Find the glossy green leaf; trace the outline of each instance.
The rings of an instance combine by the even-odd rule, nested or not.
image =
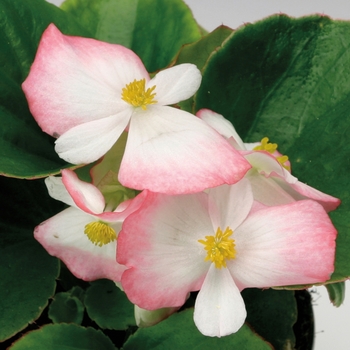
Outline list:
[[[340,281],[350,276],[350,262],[348,255],[350,248],[350,219],[349,215],[350,203],[349,174],[350,170],[350,144],[348,140],[350,125],[350,22],[331,20],[324,16],[317,16],[294,19],[279,14],[254,24],[249,24],[236,31],[211,57],[203,71],[203,82],[196,96],[196,110],[204,107],[214,110],[232,121],[238,132],[246,142],[258,141],[265,136],[278,143],[280,152],[288,155],[292,163],[292,173],[302,181],[318,189],[341,199],[343,203],[340,209],[330,215],[339,232],[337,241],[336,268],[331,281]]]
[[[96,39],[125,46],[133,50],[142,60],[149,72],[153,72],[167,66],[175,56],[183,44],[194,42],[201,37],[201,32],[188,7],[180,0],[92,0],[88,1],[82,0],[66,0],[60,7],[75,16],[80,23],[93,33]]]
[[[248,326],[244,325],[237,333],[220,338],[214,337],[207,337],[201,334],[196,327],[193,320],[193,309],[189,309],[174,314],[167,319],[154,326],[147,328],[141,328],[127,340],[123,347],[123,350],[164,349],[170,350],[187,349],[193,349],[210,350],[214,349],[227,350],[231,349],[250,350],[260,350],[271,349],[271,346],[254,333]]]
[[[332,302],[334,306],[338,307],[344,302],[345,296],[345,291],[346,285],[345,287],[345,282],[340,282],[338,283],[328,284],[325,286],[327,289],[328,294],[331,302]]]
[[[130,325],[135,325],[134,310],[134,306],[127,298],[124,292],[121,291],[115,284],[115,283],[109,280],[97,280],[99,281],[92,282],[90,287],[86,290],[85,304],[87,312],[90,318],[97,323],[102,329],[126,330]]]
[[[247,317],[246,322],[251,326],[253,330],[273,345],[276,350],[289,349],[294,349],[295,339],[293,327],[297,319],[297,310],[296,303],[293,291],[280,291],[269,289],[265,290],[257,289],[245,289],[242,293],[245,303],[247,311]]]
[[[48,303],[48,299],[53,296],[59,271],[59,265],[58,260],[48,255],[46,251],[33,238],[34,227],[54,213],[58,211],[62,206],[49,198],[45,186],[41,180],[29,181],[0,177],[0,185],[2,189],[2,209],[0,213],[0,294],[0,341],[9,338],[38,318]]]
[[[103,350],[114,350],[116,349],[110,339],[101,332],[92,328],[85,328],[72,324],[56,324],[52,325],[47,325],[38,330],[29,333],[24,336],[9,349],[14,350],[36,350],[40,349],[61,350]]]
[[[21,85],[28,73],[35,56],[39,40],[44,30],[52,21],[66,34],[73,34],[85,36],[90,35],[87,31],[80,27],[73,17],[51,4],[47,3],[43,0],[1,0],[0,5],[0,119],[1,123],[0,136],[0,174],[15,177],[38,177],[59,172],[60,168],[67,167],[67,163],[61,160],[54,151],[53,144],[54,139],[43,133],[34,120],[28,109],[27,102],[21,88]]]
[[[84,314],[84,310],[85,308],[81,300],[81,297],[84,291],[79,287],[74,287],[71,291],[65,292],[57,293],[54,297],[49,307],[48,314],[49,318],[55,323],[72,323],[81,324]]]

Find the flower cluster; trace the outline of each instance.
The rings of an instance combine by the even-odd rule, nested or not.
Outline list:
[[[68,208],[36,227],[34,235],[50,254],[59,257],[77,277],[89,281],[106,277],[120,285],[135,306],[140,326],[154,324],[149,315],[155,309],[157,320],[166,317],[184,304],[190,292],[199,291],[195,302],[194,321],[204,335],[221,337],[237,331],[244,323],[246,316],[245,306],[240,291],[251,287],[266,288],[278,286],[320,283],[327,281],[334,269],[336,231],[326,213],[339,205],[339,200],[302,183],[292,175],[290,161],[266,137],[254,144],[244,144],[229,121],[215,112],[203,108],[195,115],[171,106],[194,95],[201,83],[201,72],[192,64],[181,64],[161,71],[151,78],[137,55],[125,47],[80,37],[64,36],[52,23],[43,34],[35,60],[23,87],[32,114],[43,131],[57,138],[55,148],[59,156],[68,162],[80,165],[98,161],[91,168],[92,183],[83,182],[71,169],[62,170],[61,177],[48,177],[46,183],[50,196],[67,204]]]

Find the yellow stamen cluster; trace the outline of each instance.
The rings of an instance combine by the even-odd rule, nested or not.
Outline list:
[[[278,145],[279,144],[273,143],[269,143],[269,138],[265,137],[261,140],[261,144],[255,147],[253,150],[259,151],[260,150],[266,151],[272,154],[276,151],[277,151]],[[289,171],[290,171],[290,166],[284,164],[289,160],[288,156],[284,155],[281,156],[277,156],[276,158],[279,163],[286,169]]]
[[[92,243],[101,247],[117,239],[117,235],[114,229],[106,223],[99,221],[93,221],[95,222],[91,222],[85,226],[84,232]]]
[[[146,110],[148,105],[158,103],[154,99],[157,93],[152,93],[157,86],[154,86],[145,90],[145,83],[146,83],[145,79],[137,80],[135,79],[134,81],[126,85],[126,87],[122,89],[122,100],[123,100],[135,107],[140,107],[144,110]]]
[[[225,260],[234,259],[236,255],[234,240],[229,237],[233,234],[233,230],[231,230],[228,226],[223,233],[220,227],[218,227],[215,236],[205,236],[206,240],[199,240],[197,241],[204,245],[204,249],[207,251],[207,255],[204,261],[208,261],[210,260],[215,263],[215,267],[220,269],[223,267],[227,267]]]

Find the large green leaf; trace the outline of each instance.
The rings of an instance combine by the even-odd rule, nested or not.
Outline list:
[[[53,325],[47,325],[36,331],[31,332],[27,334],[14,344],[10,349],[13,350],[36,350],[40,349],[61,350],[83,350],[114,350],[116,349],[110,339],[103,334],[103,333],[92,328],[85,328],[72,324],[57,324]]]
[[[339,232],[337,241],[336,268],[331,281],[340,281],[350,276],[350,262],[348,255],[350,248],[350,219],[349,215],[350,205],[349,174],[350,170],[350,145],[348,138],[350,127],[350,22],[333,21],[323,16],[316,16],[297,19],[292,19],[279,14],[254,24],[249,24],[236,31],[210,58],[203,72],[203,82],[196,96],[196,110],[206,107],[222,114],[232,122],[243,139],[248,142],[259,141],[263,136],[268,136],[272,142],[277,142],[282,153],[288,155],[292,163],[293,173],[302,181],[320,190],[340,198],[343,203],[340,209],[330,214]]]
[[[132,335],[124,345],[123,350],[160,349],[174,350],[183,349],[193,349],[210,350],[214,349],[227,350],[231,349],[250,350],[260,350],[271,349],[271,346],[250,330],[248,326],[244,325],[237,333],[220,338],[214,337],[207,337],[201,334],[196,327],[193,320],[193,309],[187,309],[187,310],[174,314],[167,319],[154,326],[147,328],[141,328],[133,335]]]
[[[47,3],[43,0],[1,0],[0,5],[0,118],[1,122],[0,137],[0,174],[15,177],[36,177],[59,172],[60,168],[67,167],[66,163],[59,159],[53,148],[53,139],[42,132],[29,112],[26,100],[21,88],[21,85],[28,73],[35,56],[39,40],[45,28],[53,22],[66,34],[72,34],[84,36],[89,36],[89,32],[80,27],[73,17],[51,4]]]
[[[89,0],[66,0],[60,7],[75,16],[80,23],[93,33],[96,39],[125,46],[133,50],[142,60],[150,73],[165,67],[169,64],[183,44],[190,43],[200,38],[201,32],[189,9],[182,0]]]
[[[48,303],[48,299],[53,296],[56,284],[55,280],[59,272],[59,265],[58,260],[50,256],[33,238],[33,231],[34,227],[53,213],[57,212],[61,205],[48,198],[46,187],[41,180],[29,181],[0,177],[0,185],[2,192],[2,209],[0,213],[0,309],[0,340],[7,339],[25,327],[29,323],[38,318]]]

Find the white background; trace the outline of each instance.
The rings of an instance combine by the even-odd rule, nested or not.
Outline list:
[[[185,0],[193,12],[194,16],[199,24],[210,32],[222,23],[234,29],[248,22],[254,22],[275,13],[285,13],[291,16],[297,17],[317,13],[327,15],[336,19],[345,19],[350,20],[350,0],[237,0]],[[346,350],[350,349],[350,285],[347,281],[347,296],[343,305],[339,308],[335,308],[329,301],[325,287],[312,288],[316,293],[312,293],[315,317],[315,328],[316,332],[314,350]],[[63,0],[47,0],[57,5],[61,4]]]

